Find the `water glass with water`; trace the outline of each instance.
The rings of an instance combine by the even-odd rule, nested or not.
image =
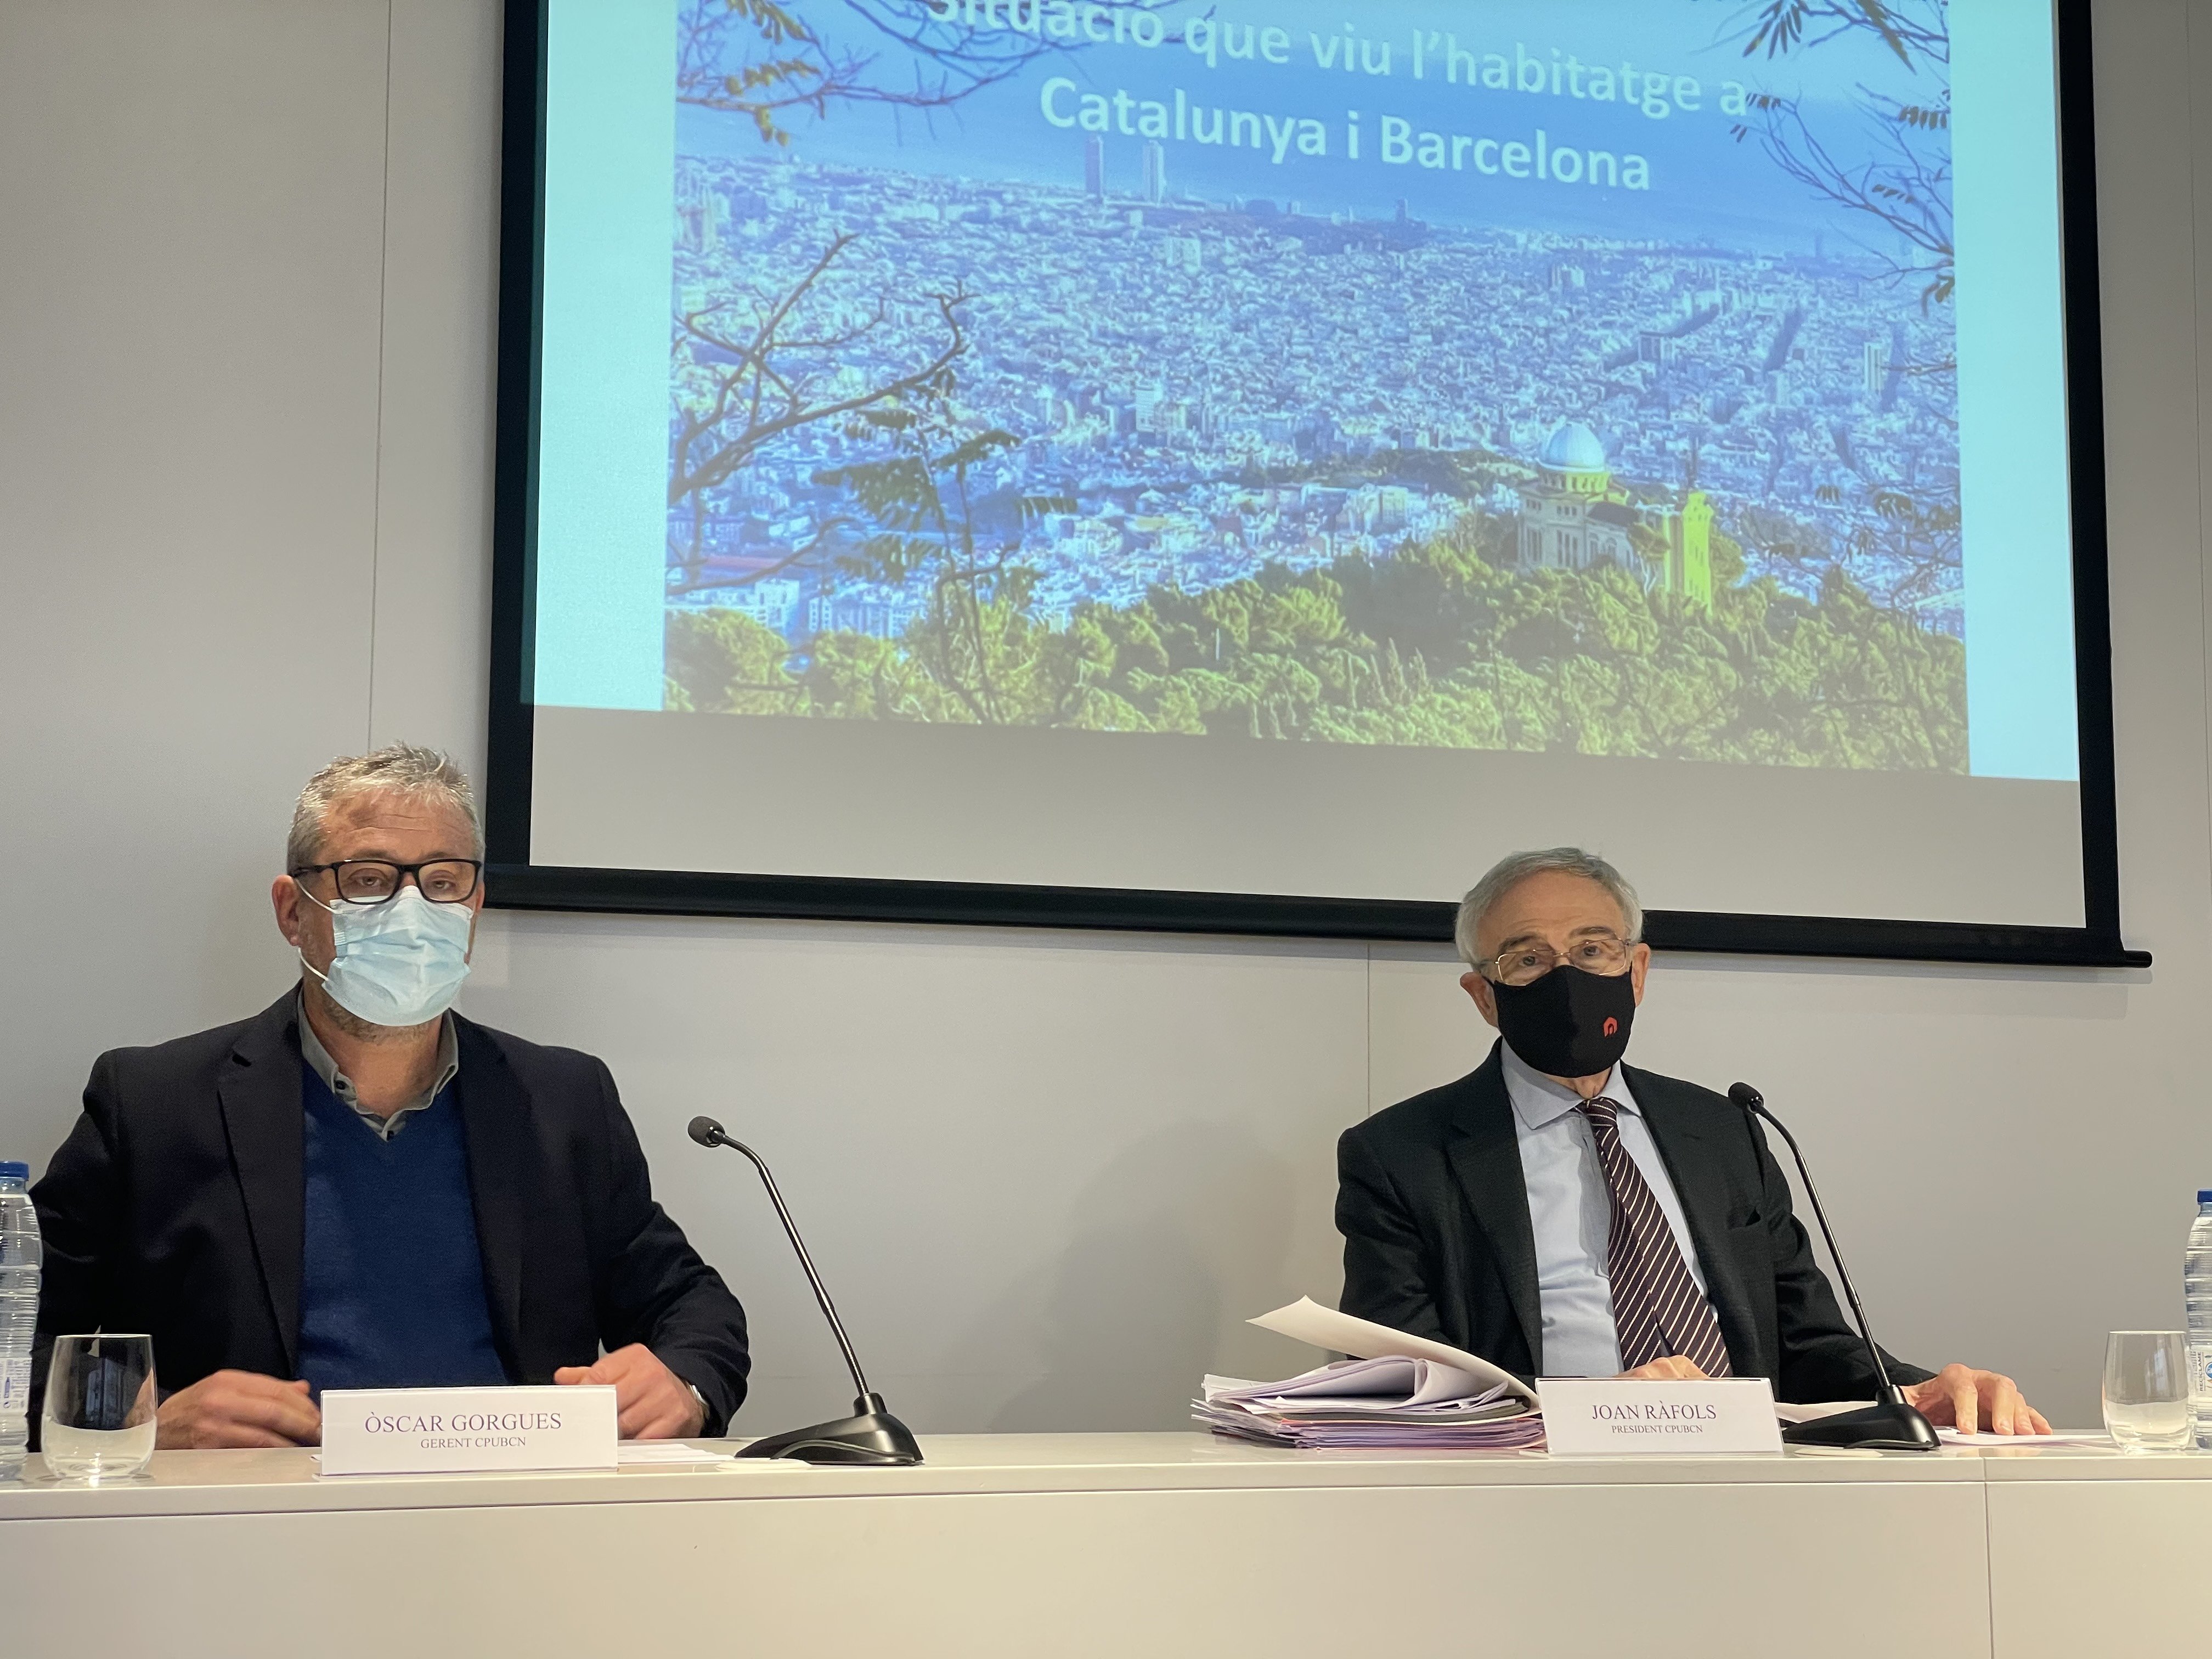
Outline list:
[[[48,1474],[58,1480],[98,1482],[132,1477],[146,1468],[156,1444],[158,1394],[150,1335],[100,1334],[58,1336],[54,1342],[41,1422],[41,1450]]]
[[[2190,1368],[2185,1334],[2174,1332],[2115,1332],[2109,1334],[2102,1392],[2104,1420],[2112,1439],[2125,1451],[2184,1450],[2195,1443]]]

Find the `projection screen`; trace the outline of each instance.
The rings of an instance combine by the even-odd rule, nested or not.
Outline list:
[[[1642,887],[1662,945],[2037,961],[2124,962],[2113,830],[2086,7],[2025,0],[515,0],[508,34],[490,823],[494,902],[532,905],[1446,938],[1450,899],[1505,850],[1571,842],[1603,850]]]

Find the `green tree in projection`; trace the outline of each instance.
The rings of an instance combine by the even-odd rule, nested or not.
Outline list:
[[[818,473],[815,483],[842,491],[866,519],[867,532],[838,562],[848,574],[903,592],[919,580],[927,595],[923,614],[908,627],[902,641],[953,708],[976,724],[1076,724],[1065,706],[1041,707],[1045,629],[1028,613],[1036,574],[1013,559],[1020,538],[981,521],[977,501],[993,463],[1020,441],[1002,428],[973,428],[957,411],[956,376],[948,366],[911,391],[854,416],[852,433],[888,444],[884,457]]]
[[[915,653],[898,642],[848,632],[817,635],[803,679],[805,702],[796,712],[830,717],[939,723],[972,723],[964,708],[938,683]]]
[[[741,612],[727,610],[667,611],[665,621],[665,707],[672,710],[758,714],[796,713],[802,688],[785,670],[789,647],[781,635]]]
[[[803,671],[788,667],[781,639],[736,613],[708,611],[670,624],[671,704],[815,716],[1571,753],[1845,768],[1964,771],[1966,762],[1963,646],[1900,611],[1881,608],[1841,570],[1829,568],[1812,599],[1766,578],[1743,585],[1741,548],[1715,537],[1717,587],[1711,610],[1644,586],[1619,568],[1522,571],[1484,556],[1507,532],[1477,518],[1386,562],[1349,558],[1297,574],[1279,567],[1195,594],[1158,586],[1133,606],[1081,605],[1060,629],[1032,616],[1029,573],[976,525],[973,490],[1000,440],[918,420],[904,429],[899,460],[869,464],[845,481],[880,528],[866,546],[869,573],[884,580],[924,575],[933,599],[896,640],[838,632],[816,636]]]

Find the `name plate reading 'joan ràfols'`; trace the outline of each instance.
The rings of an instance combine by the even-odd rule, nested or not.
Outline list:
[[[616,1389],[606,1384],[403,1389],[326,1390],[320,1398],[323,1425],[321,1472],[324,1475],[614,1468],[618,1459]]]
[[[1537,1385],[1543,1413],[1547,1449],[1554,1455],[1637,1455],[1778,1452],[1784,1449],[1771,1385],[1765,1377],[1674,1382],[1590,1378],[1540,1380]]]

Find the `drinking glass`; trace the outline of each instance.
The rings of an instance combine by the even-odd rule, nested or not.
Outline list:
[[[98,1482],[136,1476],[145,1468],[155,1447],[158,1394],[150,1335],[100,1334],[57,1336],[54,1342],[41,1422],[41,1445],[47,1472],[58,1480]]]
[[[2179,1332],[2115,1332],[2109,1334],[2102,1391],[2104,1420],[2116,1444],[2129,1451],[2185,1450],[2194,1443],[2194,1427],[2185,1335]]]

